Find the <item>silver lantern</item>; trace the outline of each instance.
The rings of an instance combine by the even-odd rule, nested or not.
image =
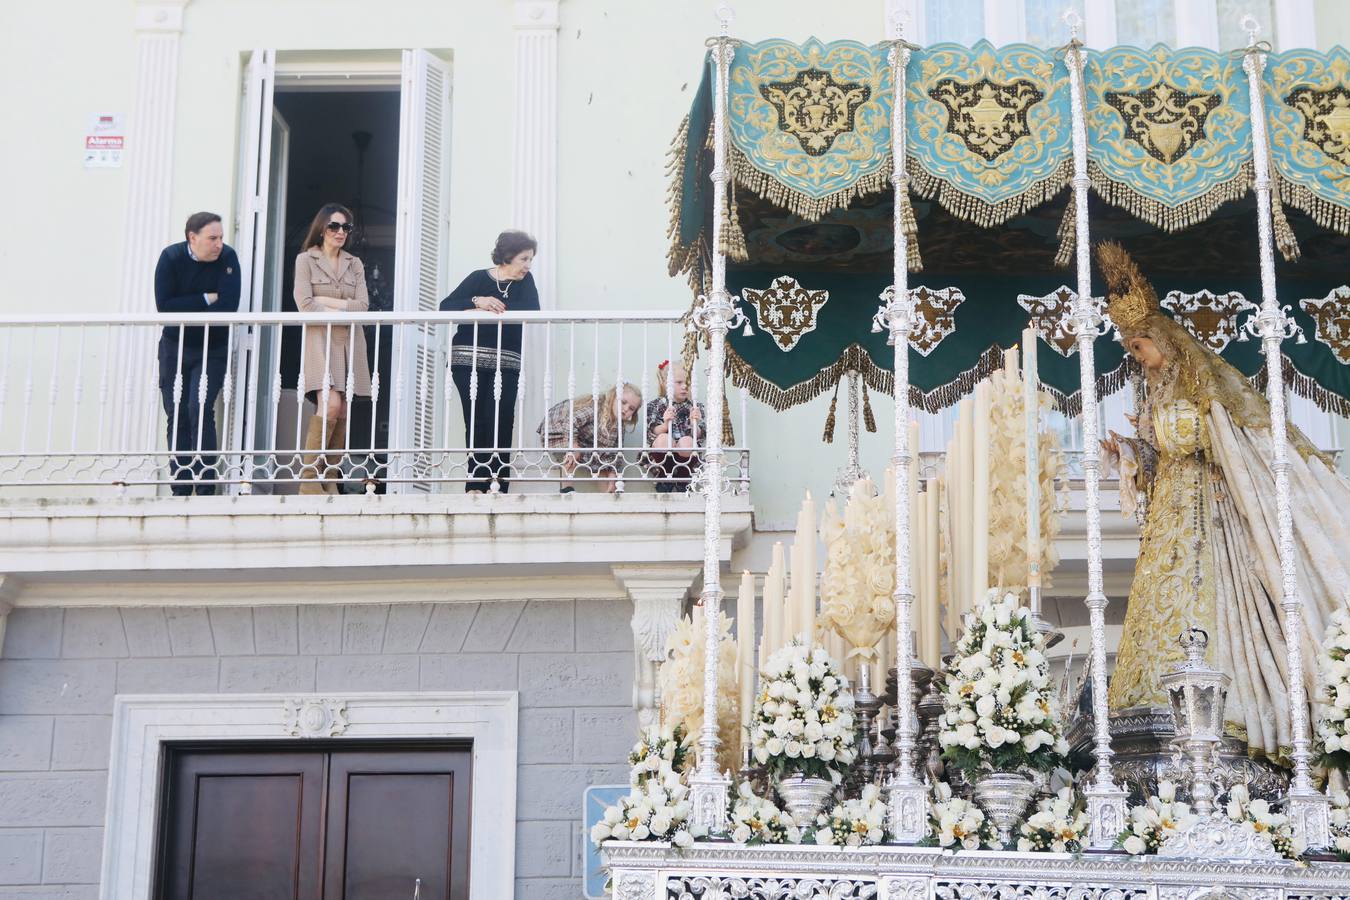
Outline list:
[[[1186,658],[1160,679],[1163,686],[1168,692],[1175,728],[1174,745],[1189,764],[1193,808],[1202,817],[1214,812],[1216,792],[1213,780],[1213,759],[1223,737],[1226,694],[1231,680],[1229,676],[1209,666],[1204,659],[1209,637],[1204,630],[1192,627],[1178,637]]]

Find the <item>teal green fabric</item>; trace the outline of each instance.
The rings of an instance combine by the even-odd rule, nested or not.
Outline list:
[[[937,44],[914,52],[907,70],[908,108],[906,112],[907,153],[928,177],[941,181],[950,190],[990,207],[1028,196],[1031,206],[1068,184],[1072,158],[1071,103],[1067,70],[1055,52],[1020,43],[998,48],[983,40],[968,48],[952,43]],[[1015,86],[1003,89],[1001,106],[977,121],[978,111],[968,110],[961,123],[953,129],[952,97],[976,106],[987,92],[986,107],[994,95],[993,84]]]
[[[1343,231],[1350,229],[1350,53],[1338,46],[1323,54],[1301,48],[1272,56],[1264,72],[1272,157],[1281,182],[1281,193],[1286,201],[1310,213],[1322,224]]]
[[[825,44],[813,38],[800,45],[779,39],[737,46],[729,75],[728,122],[732,146],[747,159],[754,170],[804,196],[817,200],[854,187],[858,183],[889,176],[891,74],[883,51],[851,40]],[[809,120],[820,114],[816,146],[784,128],[780,121],[782,97],[796,114],[787,118]],[[852,127],[840,128],[836,138],[830,125],[839,126],[835,118],[812,105],[820,95],[837,98]],[[815,92],[793,82],[806,72],[829,80]]]
[[[786,353],[755,323],[752,336],[730,335],[734,376],[776,407],[793,405],[830,388],[843,358],[861,348],[875,386],[889,377],[893,353],[869,325],[888,277],[889,151],[892,90],[885,46],[810,40],[801,45],[775,39],[739,46],[730,69],[728,121],[736,186],[729,233],[742,239],[749,258],[728,268],[731,292],[766,288],[778,275],[792,275],[806,288],[830,291],[817,326]],[[1223,201],[1250,195],[1252,149],[1248,89],[1241,56],[1161,47],[1087,51],[1085,82],[1093,192],[1139,219],[1172,232],[1205,218]],[[969,49],[948,43],[914,51],[907,68],[906,143],[913,189],[962,220],[993,226],[1058,194],[1062,204],[1071,151],[1069,75],[1060,52],[1019,45],[996,48],[982,41]],[[1300,49],[1271,57],[1264,75],[1272,155],[1281,196],[1325,227],[1350,234],[1350,54],[1338,47],[1324,54]],[[1008,277],[993,258],[985,271],[926,271],[911,276],[911,286],[960,287],[968,299],[955,313],[956,330],[927,357],[911,351],[911,380],[926,406],[943,406],[969,387],[1019,335],[1028,318],[1016,301],[1018,294],[1046,295],[1072,276],[1048,267],[1045,277]],[[712,121],[712,71],[706,56],[675,178],[678,221],[673,259],[698,287],[705,283],[707,256],[687,251],[705,246],[712,219],[709,138]],[[1350,371],[1315,334],[1315,324],[1296,301],[1322,297],[1347,279],[1341,271],[1282,266],[1277,287],[1308,341],[1284,344],[1296,390],[1350,411]],[[1070,409],[1078,388],[1078,361],[1042,345],[1042,378]],[[858,128],[803,134],[801,123],[815,115],[793,91],[837,98],[833,111],[851,116]],[[1259,302],[1259,283],[1225,279],[1210,270],[1189,283],[1158,284],[1159,290],[1236,290]],[[1117,342],[1104,336],[1096,344],[1098,379],[1118,381],[1123,355]],[[1232,343],[1223,354],[1246,375],[1258,374],[1262,361],[1255,341]],[[920,215],[917,244],[957,237],[934,238]]]
[[[754,374],[734,373],[763,400],[783,409],[832,389],[833,379],[821,378],[807,389],[806,384],[836,363],[851,344],[861,345],[878,372],[891,373],[894,353],[886,344],[886,334],[871,332],[871,320],[887,281],[886,276],[814,271],[796,276],[804,288],[829,291],[829,301],[819,310],[816,329],[803,335],[791,352],[783,352],[757,320],[752,305],[743,301],[739,307],[750,317],[754,333],[747,337],[738,330],[728,335],[729,346]],[[1018,294],[1047,295],[1063,284],[1063,275],[1010,279],[999,274],[933,273],[913,277],[911,287],[960,287],[967,300],[954,311],[955,329],[927,357],[910,350],[910,380],[916,391],[912,400],[932,410],[950,405],[999,362],[1000,350],[1018,344],[1029,317],[1016,301]],[[1293,302],[1292,316],[1309,340],[1305,343],[1286,341],[1283,350],[1295,373],[1340,398],[1350,398],[1350,367],[1340,363],[1326,344],[1312,339],[1316,323]],[[1080,381],[1077,353],[1065,357],[1042,341],[1038,353],[1042,381],[1055,395],[1061,409],[1076,410]],[[1124,354],[1113,333],[1095,341],[1095,361],[1100,385],[1116,387]],[[1222,356],[1247,376],[1258,375],[1264,363],[1258,340],[1230,342]],[[1335,285],[1326,276],[1316,279],[1282,279],[1281,294],[1287,298],[1322,297]],[[738,296],[747,288],[765,289],[779,273],[737,269],[728,271],[728,289]],[[1260,285],[1257,279],[1226,280],[1218,289],[1238,292],[1259,303]],[[1215,290],[1217,285],[1199,279],[1171,279],[1159,292]]]
[[[1090,163],[1100,171],[1097,190],[1112,194],[1101,179],[1123,187],[1128,194],[1110,199],[1172,229],[1205,218],[1219,202],[1246,193],[1249,174],[1244,171],[1252,157],[1247,79],[1241,58],[1194,47],[1174,50],[1159,45],[1150,50],[1122,47],[1088,54],[1085,88]],[[1141,203],[1161,207],[1154,212],[1133,208]]]

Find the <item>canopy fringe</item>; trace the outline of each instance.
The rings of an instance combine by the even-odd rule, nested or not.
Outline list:
[[[1125,209],[1140,220],[1170,232],[1178,231],[1205,220],[1222,204],[1245,196],[1252,186],[1254,179],[1252,161],[1248,160],[1243,163],[1234,177],[1217,185],[1199,197],[1174,206],[1146,197],[1127,185],[1109,178],[1096,162],[1088,160],[1088,172],[1091,185],[1096,193],[1111,204]]]
[[[907,171],[918,196],[935,200],[951,214],[986,228],[993,227],[1046,203],[1062,191],[1071,182],[1072,162],[1066,161],[1057,167],[1053,173],[1015,196],[995,203],[990,203],[961,191],[950,182],[927,172],[917,160],[911,157],[907,159]]]
[[[1350,206],[1333,203],[1316,194],[1305,186],[1294,182],[1284,177],[1278,177],[1278,194],[1283,203],[1293,207],[1305,213],[1319,226],[1343,234],[1350,234]]]
[[[750,396],[780,412],[810,401],[837,387],[838,383],[849,370],[860,372],[866,386],[879,393],[894,395],[894,373],[875,364],[864,348],[854,343],[844,350],[835,362],[816,373],[812,378],[784,388],[763,377],[731,347],[727,346],[727,374],[733,384],[748,391]],[[995,344],[982,353],[975,365],[959,374],[952,380],[928,392],[910,385],[910,406],[935,414],[955,404],[972,393],[977,385],[1003,366],[1004,348]],[[1041,388],[1051,396],[1055,409],[1068,416],[1082,415],[1081,390],[1066,394],[1043,382]],[[1113,394],[1128,384],[1129,367],[1123,362],[1113,371],[1101,374],[1095,380],[1099,398]],[[1333,401],[1338,401],[1350,409],[1350,404],[1335,395],[1329,395]]]
[[[1289,358],[1281,354],[1284,384],[1297,395],[1311,401],[1324,411],[1345,418],[1350,417],[1350,400],[1324,388],[1314,379],[1300,372]],[[1268,386],[1268,371],[1264,365],[1260,370],[1249,379],[1256,389],[1265,392]]]
[[[744,154],[733,145],[730,150],[731,171],[736,182],[779,207],[811,222],[816,222],[833,210],[846,208],[855,199],[883,191],[890,183],[890,153],[883,154],[879,170],[859,179],[847,187],[824,196],[814,197],[785,186],[775,178],[757,169]]]
[[[683,174],[686,162],[686,150],[691,118],[686,113],[667,152],[666,172],[668,184],[666,198],[670,213],[667,234],[670,241],[670,247],[667,253],[668,273],[673,276],[689,272],[699,259],[701,238],[687,244],[681,242],[680,234],[683,209]]]

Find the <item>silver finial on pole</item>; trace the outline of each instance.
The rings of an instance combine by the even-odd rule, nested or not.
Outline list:
[[[1079,38],[1080,30],[1083,25],[1083,19],[1075,9],[1070,7],[1066,9],[1061,18],[1070,31],[1070,39],[1076,42]]]
[[[729,37],[731,27],[735,20],[735,13],[733,8],[727,0],[722,0],[717,5],[715,9],[715,15],[719,23],[720,35],[723,37]]]
[[[905,24],[906,16],[899,3],[894,0],[889,1],[886,16],[887,35],[889,40],[904,40]]]
[[[1254,46],[1257,42],[1261,27],[1259,22],[1251,13],[1243,16],[1240,22],[1240,27],[1248,34],[1248,47]]]

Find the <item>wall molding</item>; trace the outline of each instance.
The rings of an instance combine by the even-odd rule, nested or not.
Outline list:
[[[293,739],[297,729],[316,738],[333,733],[331,727],[304,729],[319,717],[305,715],[307,710],[342,710],[341,738],[472,738],[471,884],[471,900],[509,897],[513,895],[515,863],[518,697],[516,692],[310,694],[306,695],[120,695],[114,701],[113,732],[99,897],[103,900],[150,900],[152,888],[163,743],[183,739],[246,741]]]

